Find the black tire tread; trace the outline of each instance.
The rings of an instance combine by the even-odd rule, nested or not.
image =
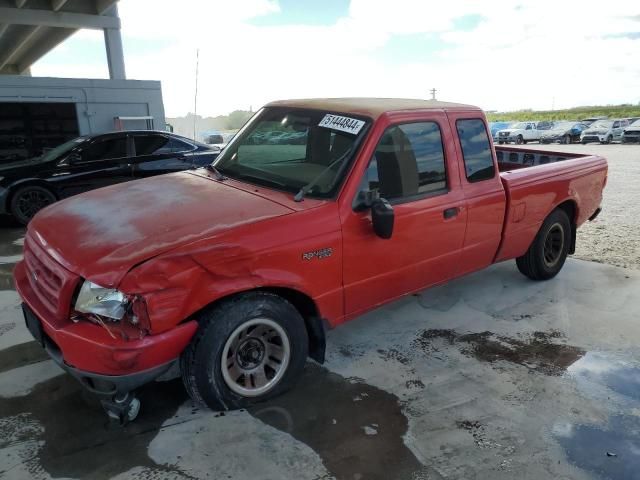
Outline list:
[[[568,242],[571,237],[571,223],[565,211],[561,209],[555,209],[545,220],[529,248],[523,256],[516,258],[516,265],[521,273],[531,279],[538,281],[547,280],[555,277],[562,268],[566,259],[568,248]],[[540,248],[540,243],[545,241],[543,237],[547,230],[547,226],[556,222],[559,221],[565,226],[565,236],[564,257],[559,262],[556,269],[550,271],[545,269],[542,259],[539,254]]]
[[[180,361],[183,382],[188,393],[196,404],[218,410],[227,410],[235,408],[241,408],[250,404],[275,396],[291,387],[303,371],[308,353],[308,340],[303,318],[294,306],[285,299],[271,292],[255,291],[238,295],[222,301],[204,312],[198,320],[200,325],[190,344],[182,353]],[[286,375],[275,388],[263,396],[255,398],[245,398],[236,396],[230,391],[226,394],[217,390],[216,382],[209,377],[204,381],[202,377],[202,372],[208,370],[204,364],[207,356],[201,345],[214,332],[227,332],[227,336],[233,328],[231,324],[233,320],[229,314],[233,311],[235,318],[242,314],[242,310],[249,306],[256,308],[264,304],[278,305],[289,310],[289,313],[298,317],[298,332],[303,338],[299,345],[293,345],[294,339],[290,337],[291,347],[300,349],[296,359],[292,354]],[[210,391],[205,385],[211,385],[215,391]],[[229,396],[234,397],[229,400]]]

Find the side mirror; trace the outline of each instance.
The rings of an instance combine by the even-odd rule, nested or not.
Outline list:
[[[389,202],[383,198],[379,198],[374,200],[371,206],[372,223],[374,231],[379,238],[387,239],[391,238],[394,226],[394,219],[395,217],[393,208]]]

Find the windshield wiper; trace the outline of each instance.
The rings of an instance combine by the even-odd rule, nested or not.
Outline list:
[[[212,164],[208,164],[205,168],[215,174],[217,180],[222,181],[223,181],[227,178]]]
[[[301,202],[306,194],[314,187],[321,178],[337,164],[345,159],[351,152],[351,148],[341,156],[330,164],[317,176],[310,182],[305,185],[298,191],[294,197],[294,201]],[[331,189],[335,183],[336,179],[334,179],[330,186]]]

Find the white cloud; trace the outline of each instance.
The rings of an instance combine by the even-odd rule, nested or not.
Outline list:
[[[259,107],[271,99],[326,96],[368,96],[426,97],[430,88],[436,86],[442,99],[477,104],[485,108],[500,109],[565,107],[583,104],[602,104],[640,101],[640,40],[609,36],[640,31],[640,22],[630,17],[640,14],[640,4],[626,0],[604,5],[598,1],[566,2],[546,0],[523,0],[519,2],[480,2],[469,0],[452,0],[437,4],[420,0],[352,0],[348,14],[329,26],[306,26],[298,25],[259,27],[249,23],[254,18],[279,11],[277,0],[194,0],[177,3],[166,0],[122,0],[120,4],[128,77],[162,80],[167,115],[181,115],[193,110],[195,51],[200,48],[199,112],[207,115],[225,113],[237,108]],[[395,35],[438,33],[447,47],[435,53],[430,61],[420,54],[412,61],[392,62],[380,51]],[[484,20],[471,32],[453,31],[456,18],[480,14]],[[132,47],[141,42],[158,46],[137,54]],[[314,8],[323,8],[319,1]]]

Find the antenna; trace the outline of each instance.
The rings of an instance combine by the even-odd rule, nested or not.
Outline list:
[[[197,112],[197,106],[198,86],[199,64],[199,48],[197,48],[196,53],[196,59],[195,82],[194,106],[193,129],[193,140],[196,141],[196,134]]]
[[[437,92],[436,88],[432,88],[430,91],[431,95],[431,100],[436,100],[436,90]]]

